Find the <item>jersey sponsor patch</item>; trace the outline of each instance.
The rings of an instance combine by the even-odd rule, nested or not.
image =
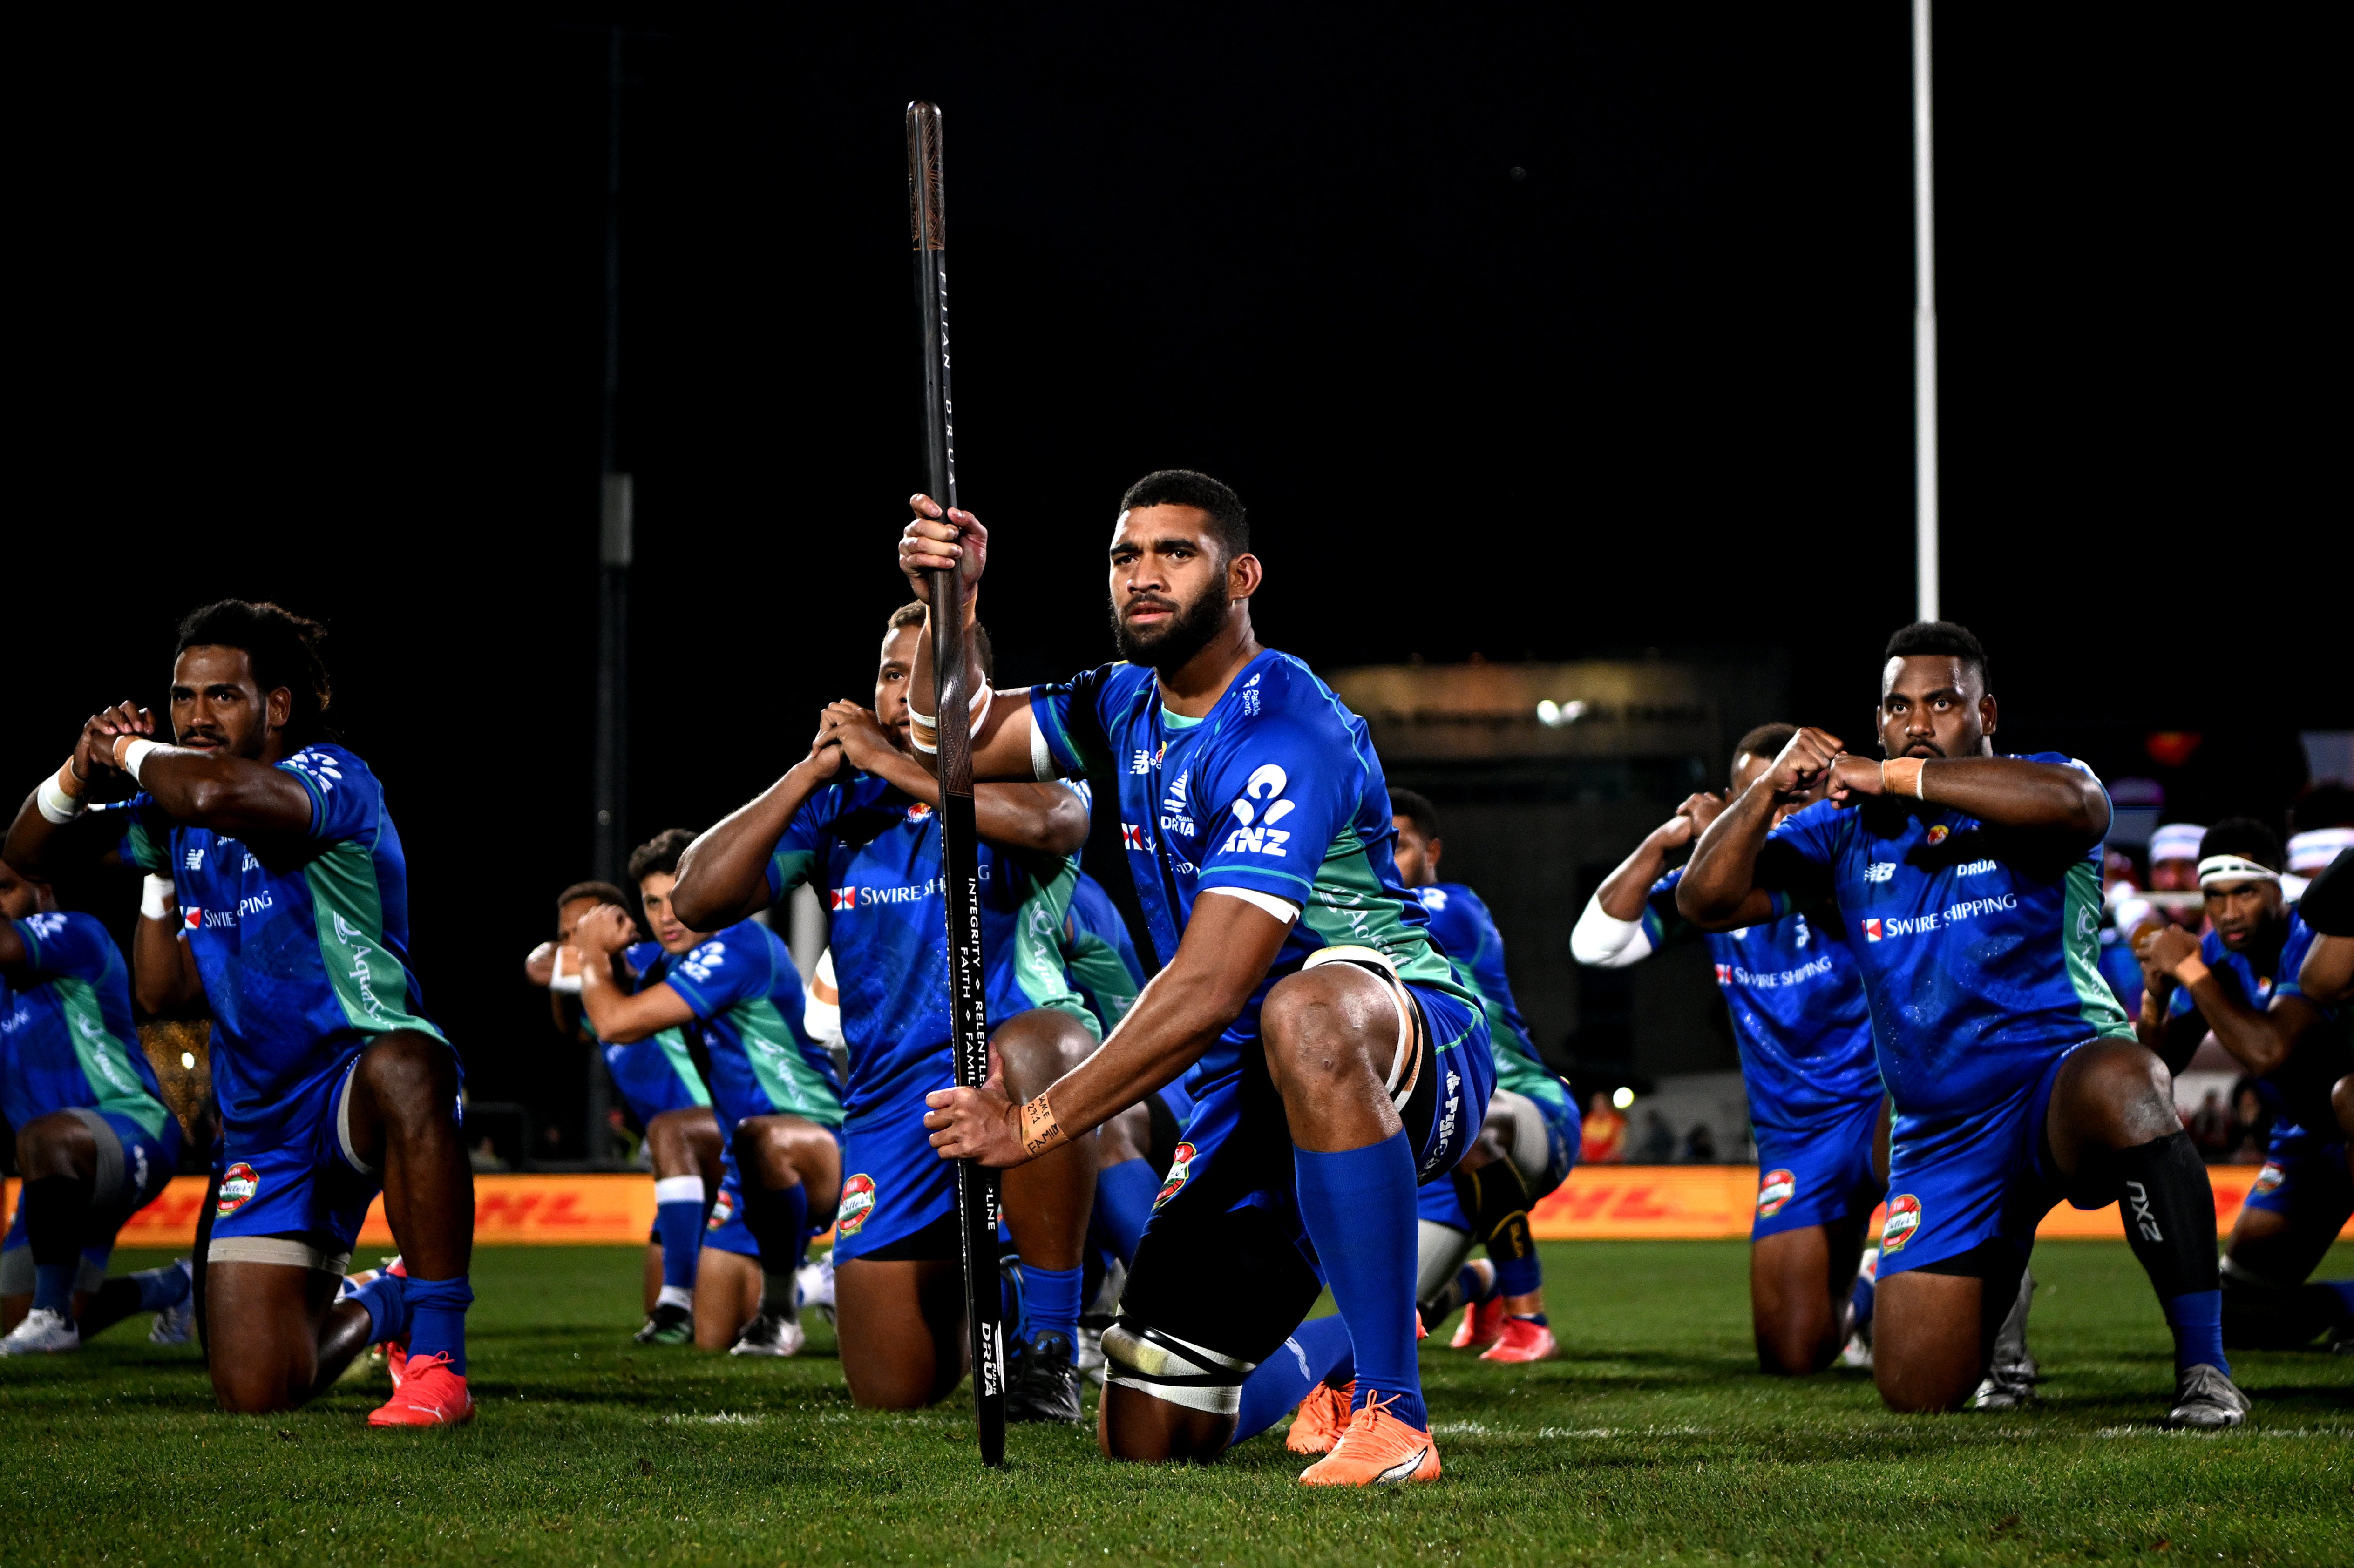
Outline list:
[[[837,1216],[837,1234],[845,1236],[857,1234],[873,1213],[876,1201],[875,1184],[869,1175],[858,1172],[845,1181],[842,1188]]]
[[[711,1212],[706,1221],[706,1231],[716,1232],[725,1228],[736,1217],[737,1206],[735,1195],[723,1186],[716,1196]]]
[[[1153,1204],[1156,1211],[1182,1189],[1190,1175],[1190,1163],[1197,1152],[1193,1143],[1181,1141],[1175,1148],[1172,1164]]]
[[[1760,1217],[1772,1217],[1781,1211],[1795,1193],[1796,1180],[1794,1171],[1787,1169],[1776,1169],[1761,1174],[1757,1202],[1757,1213]]]
[[[1919,1230],[1924,1219],[1922,1206],[1916,1196],[1907,1193],[1891,1197],[1888,1201],[1882,1245],[1883,1252],[1900,1252]]]
[[[1927,843],[1934,845],[1943,842],[1949,835],[1949,828],[1945,824],[1935,824],[1928,829],[1925,836]]]
[[[249,1164],[241,1161],[230,1165],[223,1174],[216,1206],[216,1218],[228,1217],[257,1195],[260,1186],[258,1175]]]
[[[855,885],[833,888],[831,892],[831,907],[833,911],[854,910],[856,906],[858,891]]]
[[[2279,1188],[2285,1181],[2286,1172],[2283,1165],[2276,1160],[2267,1160],[2259,1172],[2250,1190],[2250,1197],[2269,1194]]]

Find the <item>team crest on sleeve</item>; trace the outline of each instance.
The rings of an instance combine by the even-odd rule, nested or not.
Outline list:
[[[1884,1253],[1901,1251],[1919,1230],[1924,1219],[1922,1206],[1916,1195],[1907,1193],[1894,1196],[1888,1200],[1882,1245]]]
[[[859,1173],[852,1176],[843,1184],[837,1213],[836,1229],[838,1236],[854,1236],[859,1233],[871,1216],[876,1202],[875,1184],[870,1175]]]
[[[1795,1173],[1787,1169],[1776,1169],[1766,1172],[1761,1176],[1756,1205],[1759,1217],[1768,1218],[1778,1214],[1794,1194],[1796,1182]]]
[[[1190,1176],[1190,1163],[1198,1151],[1191,1142],[1180,1142],[1175,1148],[1172,1164],[1153,1205],[1156,1211],[1166,1203],[1185,1185]]]
[[[216,1218],[227,1218],[257,1195],[260,1186],[258,1176],[249,1163],[240,1161],[230,1165],[223,1174],[216,1204]]]
[[[1926,835],[1926,842],[1931,845],[1942,843],[1949,835],[1949,828],[1944,824],[1938,824],[1929,827]]]

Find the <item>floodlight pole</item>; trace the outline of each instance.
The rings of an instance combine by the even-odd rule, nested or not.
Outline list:
[[[623,27],[617,22],[610,27],[609,47],[607,175],[605,207],[604,303],[599,555],[599,642],[593,772],[594,792],[593,874],[599,880],[619,884],[627,854],[628,581],[633,555],[633,488],[631,475],[617,471],[619,366],[620,136]],[[588,1064],[584,1155],[598,1161],[608,1146],[609,1097],[607,1072],[599,1048],[590,1045]]]
[[[1916,302],[1914,320],[1915,342],[1916,620],[1934,620],[1940,617],[1937,416],[1937,333],[1935,305],[1931,73],[1931,0],[1913,0],[1913,83]]]

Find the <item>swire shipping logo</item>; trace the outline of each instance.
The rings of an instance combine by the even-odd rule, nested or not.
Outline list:
[[[1917,1232],[1923,1222],[1922,1205],[1915,1195],[1900,1193],[1888,1201],[1882,1240],[1882,1252],[1900,1252]]]
[[[853,910],[856,907],[858,889],[853,886],[832,889],[831,895],[831,907],[832,911]]]
[[[1123,848],[1142,851],[1148,849],[1141,826],[1123,821],[1120,825],[1120,833]]]
[[[1876,943],[1882,940],[1882,921],[1879,918],[1869,918],[1862,922],[1863,932],[1868,941]]]
[[[1733,965],[1720,962],[1714,965],[1715,978],[1720,986],[1730,986],[1733,979]]]
[[[845,1236],[857,1234],[872,1214],[876,1201],[875,1185],[870,1175],[861,1173],[851,1176],[843,1187],[838,1209],[837,1234]]]
[[[1777,1214],[1795,1193],[1795,1173],[1787,1169],[1776,1169],[1765,1172],[1761,1177],[1756,1206],[1759,1217],[1771,1217]]]

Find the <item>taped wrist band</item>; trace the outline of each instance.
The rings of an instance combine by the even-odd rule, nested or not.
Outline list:
[[[134,781],[143,783],[139,771],[149,755],[162,748],[159,743],[143,737],[121,736],[116,739],[113,748],[115,765],[132,777]]]
[[[908,711],[910,722],[910,740],[915,749],[926,755],[936,755],[938,750],[937,715],[924,714],[910,705]],[[985,722],[994,696],[993,689],[985,683],[968,704],[968,735],[978,731]]]
[[[2200,980],[2207,979],[2211,972],[2208,966],[2195,955],[2185,959],[2175,968],[2174,973],[2179,982],[2186,987],[2194,986]]]
[[[1021,1135],[1025,1151],[1032,1159],[1042,1155],[1065,1141],[1065,1136],[1050,1107],[1047,1095],[1043,1093],[1023,1105],[1020,1111]]]
[[[72,777],[70,758],[56,774],[45,779],[37,792],[37,806],[44,819],[54,824],[61,825],[72,821],[85,810],[86,803],[81,800],[80,792],[81,781]]]
[[[1923,799],[1922,776],[1926,759],[1914,758],[1900,758],[1884,759],[1880,766],[1883,790],[1888,793]]]
[[[150,874],[143,878],[140,913],[143,918],[161,921],[171,919],[175,900],[175,880],[167,875]]]

